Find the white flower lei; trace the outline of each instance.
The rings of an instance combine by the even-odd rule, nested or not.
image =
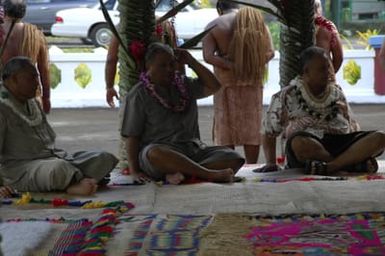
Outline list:
[[[0,102],[10,108],[11,110],[31,127],[36,126],[41,124],[43,120],[43,117],[39,107],[38,104],[35,99],[29,100],[27,102],[28,106],[32,113],[28,116],[22,111],[7,97],[0,97]]]
[[[332,89],[334,85],[330,84],[328,84],[327,89],[323,98],[321,99],[316,98],[311,95],[310,94],[306,88],[306,86],[301,78],[297,77],[299,78],[296,78],[296,84],[301,93],[304,100],[305,100],[309,107],[320,110],[320,109],[324,109],[329,106],[334,102],[338,100],[338,94],[333,93],[333,89]]]

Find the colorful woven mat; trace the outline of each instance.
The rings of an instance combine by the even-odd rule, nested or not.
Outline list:
[[[121,222],[136,223],[131,236],[128,240],[127,247],[125,250],[124,255],[130,256],[141,255],[197,255],[200,245],[200,231],[208,225],[212,217],[208,216],[180,215],[168,215],[164,216],[158,215],[128,215],[121,218]]]
[[[284,183],[297,181],[298,182],[303,182],[324,181],[366,181],[383,180],[385,179],[385,175],[379,174],[372,174],[370,175],[349,176],[337,177],[326,177],[324,176],[320,177],[314,176],[308,176],[292,178],[283,178],[277,177],[279,178],[271,177],[259,177],[254,179],[255,182],[279,183]]]
[[[96,220],[82,219],[73,220],[61,218],[55,219],[30,219],[26,220],[18,219],[14,219],[6,220],[7,223],[24,223],[36,221],[45,221],[50,223],[54,226],[56,225],[61,227],[55,227],[58,231],[52,234],[52,239],[47,239],[44,245],[40,245],[45,248],[35,248],[34,251],[39,253],[35,255],[48,255],[52,256],[57,255],[64,255],[68,256],[73,255],[92,255],[97,256],[106,254],[106,244],[114,236],[114,232],[116,232],[116,226],[119,222],[119,217],[124,213],[131,209],[124,206],[104,209]]]
[[[385,255],[385,213],[361,213],[359,214],[337,215],[288,215],[276,217],[267,217],[244,215],[219,215],[215,217],[212,224],[203,232],[201,240],[202,245],[200,255],[217,255],[218,250],[221,250],[222,255],[358,255]]]

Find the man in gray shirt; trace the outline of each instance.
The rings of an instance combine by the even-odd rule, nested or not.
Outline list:
[[[186,177],[192,177],[215,182],[232,182],[234,175],[244,163],[244,159],[236,152],[226,147],[209,147],[200,141],[198,122],[197,99],[211,95],[220,88],[219,82],[210,71],[191,56],[187,51],[179,49],[175,50],[175,55],[171,48],[161,43],[152,43],[147,50],[145,58],[146,72],[141,74],[140,82],[131,89],[126,98],[125,114],[121,132],[122,136],[126,138],[129,164],[133,175],[137,182],[144,182],[152,179],[157,181],[165,179],[174,184],[180,183]],[[183,64],[187,64],[197,75],[199,79],[192,79],[179,75],[175,70],[176,61]]]
[[[117,160],[114,156],[106,152],[77,152],[71,155],[64,151],[56,149],[54,145],[56,136],[35,98],[35,93],[39,83],[39,74],[29,58],[23,57],[16,57],[7,62],[2,71],[3,85],[0,85],[0,175],[4,181],[4,185],[8,185],[20,191],[43,192],[61,190],[71,194],[89,195],[95,193],[98,183],[115,167]]]

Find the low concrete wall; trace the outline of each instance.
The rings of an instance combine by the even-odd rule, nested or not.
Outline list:
[[[107,51],[102,48],[96,49],[94,53],[63,53],[58,47],[50,47],[50,60],[61,72],[61,81],[55,89],[52,89],[51,95],[52,107],[57,108],[98,107],[107,107],[105,100],[105,93],[104,70]],[[344,52],[345,58],[343,64],[337,75],[337,81],[342,87],[349,101],[353,103],[385,103],[385,96],[379,96],[374,94],[374,51],[360,50],[347,50]],[[264,105],[269,104],[271,95],[279,90],[279,53],[276,51],[276,56],[269,64],[269,74],[267,83],[265,85],[263,101]],[[350,85],[343,77],[343,68],[350,60],[354,60],[361,69],[361,77],[355,85]],[[82,87],[78,85],[75,79],[75,70],[81,64],[86,64],[92,74],[92,78],[90,82]],[[192,50],[191,52],[195,58],[203,62],[202,53],[200,50]],[[212,105],[212,96],[199,101],[199,105]],[[207,68],[212,66],[206,64]],[[192,73],[189,69],[188,75]]]

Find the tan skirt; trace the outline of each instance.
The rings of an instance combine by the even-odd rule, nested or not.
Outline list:
[[[242,145],[261,145],[261,129],[262,111],[263,89],[262,85],[242,84],[237,83],[233,77],[231,72],[222,69],[216,68],[215,73],[222,86],[220,90],[214,95],[214,116],[213,135],[214,143],[217,145],[233,145],[237,146]]]

